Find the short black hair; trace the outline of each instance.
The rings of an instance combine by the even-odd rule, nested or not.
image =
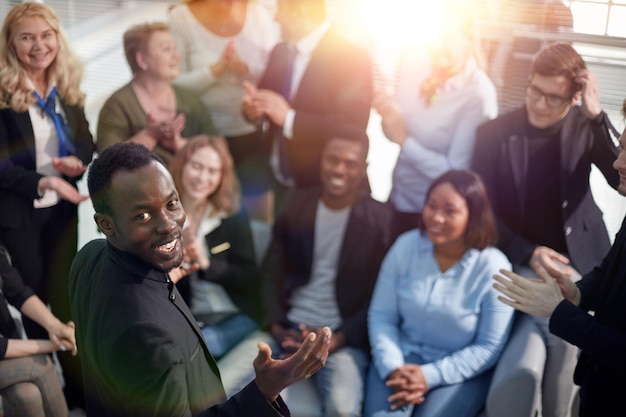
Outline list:
[[[348,123],[336,123],[328,127],[326,144],[334,139],[341,139],[357,143],[364,147],[366,157],[369,150],[369,138],[365,129],[356,125]]]
[[[134,171],[147,165],[153,161],[157,161],[165,166],[161,158],[149,150],[145,146],[129,141],[123,141],[115,144],[105,149],[91,164],[89,168],[87,183],[89,192],[95,212],[98,213],[112,215],[109,191],[113,175],[120,170]]]

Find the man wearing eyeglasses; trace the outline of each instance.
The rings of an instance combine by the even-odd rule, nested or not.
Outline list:
[[[484,179],[497,219],[500,237],[499,246],[512,262],[514,270],[524,276],[536,276],[531,266],[538,263],[550,273],[567,263],[583,275],[600,263],[610,248],[610,241],[600,210],[593,199],[589,183],[591,165],[597,166],[613,189],[619,185],[619,177],[611,165],[619,152],[610,134],[614,129],[600,105],[597,81],[579,54],[569,44],[555,43],[546,46],[534,56],[524,106],[484,124],[478,128],[472,166]],[[523,316],[522,320],[534,320],[539,327],[546,343],[547,356],[542,385],[542,417],[567,416],[573,387],[572,377],[577,355],[575,347],[550,334],[547,320]]]

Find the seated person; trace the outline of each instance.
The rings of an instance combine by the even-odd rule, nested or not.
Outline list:
[[[173,153],[184,146],[186,138],[200,134],[214,134],[215,130],[204,105],[195,94],[172,84],[179,74],[179,57],[175,43],[164,22],[137,24],[124,33],[124,48],[127,60],[133,74],[132,80],[112,94],[107,100],[100,111],[97,129],[96,146],[98,152],[115,143],[130,140],[142,144],[159,155],[167,164]]]
[[[177,283],[177,287],[191,308],[192,313],[200,323],[204,337],[213,355],[218,358],[248,334],[258,328],[257,321],[260,317],[259,278],[248,215],[240,208],[240,189],[227,143],[223,137],[201,135],[192,138],[171,160],[169,168],[187,216],[183,232],[185,246],[194,242],[199,269]]]
[[[335,127],[323,150],[320,171],[321,187],[292,189],[274,226],[272,241],[268,250],[263,268],[264,279],[270,290],[266,304],[271,309],[271,333],[283,355],[289,355],[297,349],[308,332],[327,326],[333,330],[326,367],[311,378],[320,399],[321,413],[325,416],[360,416],[366,368],[369,362],[366,316],[378,269],[389,244],[389,230],[390,212],[387,206],[371,198],[367,193],[366,170],[366,159],[368,151],[368,137],[363,129],[349,125]],[[289,389],[282,394],[289,405]]]
[[[373,362],[368,374],[364,416],[369,417],[396,416],[419,417],[434,416],[475,417],[484,406],[491,380],[492,371],[506,343],[512,322],[513,309],[507,308],[497,300],[497,293],[492,287],[492,276],[501,269],[510,267],[510,263],[502,252],[493,246],[497,243],[497,229],[484,186],[478,175],[468,170],[452,170],[435,179],[427,191],[422,221],[418,229],[404,233],[390,249],[382,264],[369,310],[368,323]]]
[[[64,324],[55,316],[51,312],[29,287],[25,286],[18,271],[11,265],[8,253],[4,247],[0,246],[0,391],[5,411],[11,409],[14,415],[21,417],[63,417],[68,415],[68,408],[56,370],[48,353],[59,351],[71,351],[74,356],[77,352],[74,331],[74,324],[70,322]],[[22,339],[8,308],[7,301],[23,314],[39,324],[49,332],[49,340]]]

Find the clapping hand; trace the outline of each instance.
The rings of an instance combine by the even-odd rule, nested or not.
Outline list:
[[[86,171],[87,167],[83,164],[81,160],[75,156],[71,155],[70,156],[60,157],[54,157],[52,160],[52,164],[55,169],[59,172],[71,178],[77,177]]]

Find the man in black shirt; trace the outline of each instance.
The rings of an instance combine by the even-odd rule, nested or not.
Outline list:
[[[279,395],[280,391],[289,385],[314,373],[324,365],[330,343],[331,331],[325,328],[307,337],[299,350],[285,361],[272,360],[269,345],[259,343],[259,353],[254,362],[256,378],[241,391],[227,400],[216,363],[209,351],[196,321],[171,280],[172,274],[181,273],[180,268],[191,268],[183,263],[182,227],[186,217],[170,174],[161,160],[143,146],[128,142],[122,142],[105,149],[90,167],[88,185],[95,211],[95,222],[107,238],[93,240],[80,250],[72,265],[69,282],[70,303],[76,324],[76,338],[82,360],[85,385],[87,416],[102,417],[174,417],[209,416],[274,417],[290,415]]]
[[[497,218],[500,238],[499,246],[510,259],[516,272],[524,276],[534,276],[532,266],[537,262],[549,272],[555,272],[563,264],[569,264],[581,273],[586,273],[599,264],[610,248],[610,241],[600,210],[593,199],[589,183],[591,166],[596,165],[613,189],[619,185],[619,176],[611,166],[619,151],[611,137],[612,126],[600,105],[597,82],[580,55],[569,44],[555,43],[545,47],[534,57],[524,106],[478,127],[472,167],[483,177]],[[577,353],[577,348],[549,334],[546,319],[536,319],[546,339],[547,356],[542,389],[543,417],[567,416],[572,390],[572,375]]]

